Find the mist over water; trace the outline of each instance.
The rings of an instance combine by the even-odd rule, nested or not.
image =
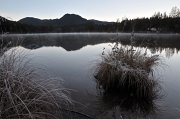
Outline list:
[[[103,119],[124,119],[144,118],[163,119],[176,118],[180,117],[180,81],[179,79],[180,75],[178,71],[180,70],[180,55],[179,50],[180,48],[178,43],[173,43],[172,40],[180,42],[180,35],[164,34],[136,34],[135,37],[137,39],[135,45],[136,47],[144,51],[146,46],[149,54],[157,54],[161,56],[165,65],[160,68],[156,68],[156,77],[158,77],[159,83],[161,85],[160,98],[156,100],[150,100],[148,104],[144,102],[137,102],[136,100],[128,98],[122,95],[119,97],[111,95],[104,98],[99,91],[94,76],[94,72],[96,68],[97,63],[100,62],[100,57],[104,48],[105,52],[110,51],[112,47],[114,42],[119,41],[121,42],[121,45],[128,46],[129,41],[128,40],[132,34],[126,34],[104,33],[100,34],[96,33],[69,33],[65,34],[39,34],[13,35],[3,36],[4,44],[7,41],[16,42],[19,38],[21,45],[19,46],[13,46],[18,49],[24,50],[27,55],[31,60],[32,64],[37,67],[42,67],[47,73],[38,72],[45,77],[52,75],[53,76],[62,78],[64,80],[64,84],[66,88],[73,89],[71,94],[72,98],[76,102],[73,108],[78,111],[89,115],[96,118]],[[123,102],[124,100],[128,101],[132,105],[126,105],[127,103]],[[142,105],[145,105],[145,110],[142,108],[138,108]],[[139,44],[142,40],[144,44]],[[134,108],[133,105],[137,106],[139,107]],[[138,113],[140,109],[142,113]],[[158,109],[154,108],[158,106]],[[10,49],[12,46],[9,46]]]

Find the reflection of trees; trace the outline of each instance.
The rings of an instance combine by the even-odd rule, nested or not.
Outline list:
[[[73,50],[77,50],[87,45],[93,45],[101,43],[120,41],[121,41],[121,44],[126,45],[130,44],[130,34],[120,34],[117,36],[118,35],[114,33],[106,34],[107,33],[101,34],[96,33],[92,34],[87,34],[89,33],[85,34],[38,34],[18,35],[4,35],[3,38],[3,44],[8,44],[11,40],[12,44],[17,44],[17,40],[20,40],[20,44],[24,47],[26,48],[33,49],[39,48],[45,46],[60,46],[69,51]],[[160,35],[154,34],[135,34],[134,39],[134,44],[132,45],[139,47],[148,47],[151,51],[152,53],[161,52],[167,48],[168,51],[167,56],[172,56],[173,53],[178,52],[179,52],[180,48],[180,35],[171,35],[165,34],[167,35],[159,34]],[[0,41],[2,42],[2,37],[0,37]]]
[[[152,54],[161,53],[164,51],[165,53],[165,57],[168,58],[172,57],[174,54],[179,52],[179,50],[175,48],[166,48],[156,47],[153,47],[149,48],[149,49]]]
[[[152,54],[156,54],[157,51],[156,48],[149,48],[149,49]]]
[[[99,103],[100,109],[102,113],[101,114],[100,113],[98,118],[103,118],[100,116],[104,116],[103,117],[108,113],[112,111],[111,119],[114,116],[115,119],[120,117],[120,115],[122,119],[134,119],[142,117],[145,118],[151,116],[156,112],[158,108],[157,107],[155,102],[159,97],[159,85],[154,79],[154,83],[156,83],[152,89],[151,91],[147,91],[145,96],[139,96],[135,94],[129,93],[132,91],[128,89],[123,89],[123,87],[121,91],[106,92],[102,89],[101,85],[98,85],[98,90],[100,93]]]
[[[156,53],[154,52],[158,51],[162,52],[165,48],[176,49],[177,51],[178,52],[180,48],[180,35],[176,35],[162,34],[157,35],[155,34],[151,35],[145,34],[136,34],[134,39],[134,43],[133,45],[137,47],[149,47],[147,48],[151,49],[152,53]],[[130,44],[130,40],[128,39],[124,40],[123,38],[121,41],[121,42],[123,45],[127,45]]]
[[[176,50],[177,49],[171,48],[166,48],[165,51],[165,56],[168,58],[172,57],[174,54]]]

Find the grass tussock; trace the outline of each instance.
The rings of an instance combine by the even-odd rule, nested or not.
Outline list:
[[[143,52],[139,50],[134,50],[132,46],[130,47],[126,47],[120,46],[116,43],[111,52],[102,56],[102,60],[98,65],[97,71],[95,74],[99,88],[103,89],[105,93],[112,92],[125,92],[131,96],[133,96],[137,98],[148,97],[155,97],[155,93],[154,88],[157,84],[157,83],[154,79],[153,75],[154,71],[153,69],[154,67],[159,65],[160,61],[160,59],[158,55],[149,56],[146,51],[144,52]]]
[[[64,117],[61,117],[61,109],[65,106],[67,107],[68,105],[71,101],[69,97],[68,98],[68,93],[67,89],[63,88],[62,83],[63,82],[59,80],[47,79],[43,79],[45,80],[38,79],[38,75],[37,75],[35,70],[31,67],[29,61],[26,60],[26,58],[21,56],[16,50],[12,49],[9,51],[4,53],[5,49],[1,49],[0,52],[1,55],[0,60],[0,118],[3,119],[55,119],[59,119]],[[53,85],[56,84],[58,85]]]

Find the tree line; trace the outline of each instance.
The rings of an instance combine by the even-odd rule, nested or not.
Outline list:
[[[127,18],[123,20],[120,22],[116,22],[109,24],[97,24],[93,22],[89,22],[84,24],[78,25],[71,25],[61,26],[55,25],[57,26],[52,25],[42,26],[37,26],[22,24],[18,22],[14,21],[8,20],[2,17],[0,17],[0,29],[2,33],[40,33],[55,32],[59,33],[60,32],[118,32],[145,32],[143,33],[150,32],[169,33],[180,33],[180,9],[174,6],[169,14],[169,16],[166,12],[162,13],[158,12],[153,15],[152,17],[148,18],[143,18],[129,19]]]

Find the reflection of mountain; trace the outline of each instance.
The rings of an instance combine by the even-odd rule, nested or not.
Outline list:
[[[35,34],[15,35],[1,35],[0,39],[3,39],[3,44],[7,44],[10,41],[16,44],[17,40],[21,41],[21,45],[26,48],[33,49],[39,48],[43,46],[60,46],[69,51],[73,50],[77,50],[87,45],[93,45],[101,43],[110,42],[121,41],[122,44],[126,45],[130,44],[130,34],[126,33],[124,34],[108,33],[100,33],[102,34],[94,33],[89,33],[91,34],[85,33],[80,33],[78,34],[72,33],[68,34]],[[153,52],[154,47],[157,51],[157,49],[168,48],[172,49],[176,48],[177,52],[180,50],[180,35],[156,34],[136,34],[134,38],[133,45],[135,46],[139,46],[144,47],[146,46],[152,49]]]
[[[90,34],[92,35],[86,34],[77,34],[79,35],[73,34],[44,34],[34,35],[28,34],[30,35],[13,35],[5,36],[3,37],[4,41],[5,45],[6,44],[10,41],[16,44],[17,40],[21,41],[21,45],[26,48],[33,49],[39,48],[43,46],[60,46],[66,50],[69,51],[73,50],[77,50],[87,45],[92,45],[100,43],[109,42],[111,41],[111,39],[116,37],[116,34],[105,34],[101,35],[97,34]]]

